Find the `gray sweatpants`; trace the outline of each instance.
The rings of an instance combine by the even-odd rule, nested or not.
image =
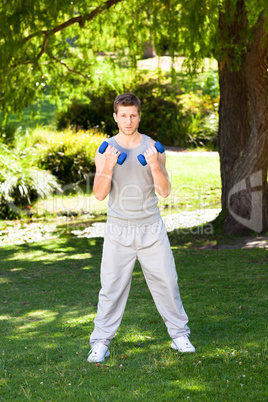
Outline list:
[[[142,270],[158,311],[166,324],[171,339],[191,333],[187,325],[188,319],[181,300],[177,280],[178,280],[173,256],[164,223],[161,219],[152,225],[124,225],[107,222],[105,230],[103,252],[101,267],[101,288],[99,295],[97,315],[94,321],[95,326],[90,338],[91,347],[101,339],[108,346],[115,334],[121,322],[130,290],[132,274],[136,259],[140,262]]]

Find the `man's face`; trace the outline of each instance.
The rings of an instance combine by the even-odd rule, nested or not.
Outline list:
[[[114,113],[114,118],[117,123],[120,132],[121,132],[126,135],[130,136],[136,133],[138,129],[140,120],[140,115],[136,106],[120,106],[119,105],[117,114]]]

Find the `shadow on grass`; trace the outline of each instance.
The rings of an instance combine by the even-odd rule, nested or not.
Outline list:
[[[266,363],[265,351],[267,340],[264,336],[267,287],[265,263],[267,257],[264,250],[227,250],[207,251],[185,248],[185,245],[174,247],[174,255],[178,269],[179,283],[183,302],[190,319],[191,339],[196,348],[196,354],[180,354],[170,349],[170,341],[165,326],[156,309],[138,263],[133,274],[132,286],[123,320],[116,336],[111,345],[111,357],[102,364],[88,364],[86,360],[89,349],[89,336],[92,331],[100,285],[99,274],[103,239],[82,239],[64,237],[53,241],[9,247],[0,250],[1,264],[0,272],[1,294],[1,373],[0,382],[3,398],[10,400],[16,398],[55,400],[75,398],[79,400],[122,400],[122,394],[125,400],[174,400],[190,398],[206,399],[250,399],[253,394],[256,400],[261,400],[267,390],[264,381]]]

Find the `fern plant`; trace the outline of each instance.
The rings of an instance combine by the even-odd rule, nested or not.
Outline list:
[[[21,158],[20,154],[13,150],[8,149],[6,146],[2,145],[0,148],[0,218],[3,219],[14,218],[16,214],[20,214],[23,209],[33,201],[39,197],[44,198],[56,191],[61,191],[61,188],[55,176],[48,172],[32,166],[27,158]]]

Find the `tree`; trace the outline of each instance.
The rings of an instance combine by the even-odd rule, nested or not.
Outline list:
[[[75,5],[69,1],[27,0],[28,8],[23,7],[23,1],[5,0],[0,6],[0,14],[2,18],[0,46],[0,70],[1,88],[0,103],[2,112],[21,110],[34,99],[37,88],[42,84],[58,90],[68,84],[71,91],[72,85],[84,89],[98,82],[99,66],[97,56],[99,51],[104,50],[131,59],[135,65],[136,55],[142,55],[145,41],[153,41],[157,55],[168,49],[172,57],[179,53],[186,55],[189,71],[196,72],[203,58],[213,56],[218,60],[221,97],[219,112],[219,148],[222,184],[222,213],[225,217],[224,225],[227,233],[237,233],[249,230],[260,232],[268,229],[268,189],[267,180],[268,158],[268,101],[267,61],[268,39],[268,6],[266,0],[190,0],[119,0],[97,1],[81,0]]]
[[[262,9],[250,24],[250,11],[245,2],[240,0],[235,2],[228,0],[220,7],[219,16],[220,51],[219,62],[219,73],[221,100],[220,102],[219,151],[221,163],[222,193],[222,206],[227,215],[224,223],[227,233],[237,233],[249,229],[259,232],[268,229],[268,189],[267,180],[268,158],[268,48],[267,17]]]
[[[104,15],[108,23],[112,23],[113,14],[109,12],[111,8],[123,0],[116,0],[99,1],[81,0],[75,6],[73,1],[35,0],[20,1],[14,0],[2,0],[0,4],[0,108],[3,116],[10,112],[20,112],[33,102],[38,91],[42,93],[43,87],[48,86],[55,93],[60,92],[62,88],[71,90],[73,86],[85,88],[96,84],[99,78],[96,72],[100,64],[96,57],[107,39],[104,22],[100,17]],[[89,36],[84,28],[90,24],[91,32]]]
[[[202,59],[207,56],[212,56],[217,59],[220,85],[219,128],[219,150],[221,170],[222,192],[222,215],[226,233],[243,233],[250,230],[256,232],[268,231],[268,187],[267,180],[268,158],[268,42],[268,5],[266,1],[240,0],[228,0],[200,2],[196,0],[192,0],[188,6],[185,2],[181,10],[180,32],[185,34],[182,47],[188,58],[189,69],[196,71]]]

